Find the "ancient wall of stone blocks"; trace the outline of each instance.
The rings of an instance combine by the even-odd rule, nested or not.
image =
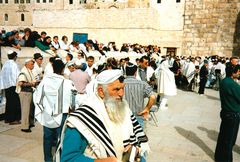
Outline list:
[[[115,41],[119,49],[123,43],[138,43],[146,45],[151,44],[155,44],[162,47],[177,47],[177,54],[180,54],[181,50],[181,45],[183,24],[181,20],[175,21],[162,21],[161,17],[159,13],[156,9],[150,8],[126,8],[124,9],[100,9],[102,10],[95,9],[73,10],[58,10],[54,11],[42,10],[35,10],[33,16],[33,20],[34,28],[39,31],[46,30],[50,36],[57,34],[61,38],[62,35],[67,35],[71,41],[73,33],[88,33],[89,38],[94,40],[95,39],[101,42],[107,43],[110,41]],[[167,29],[167,24],[169,24]],[[64,21],[61,20],[64,18]]]
[[[195,55],[214,55],[216,54],[224,56],[232,56],[234,43],[233,45],[234,34],[236,25],[237,16],[240,8],[240,0],[196,0],[186,0],[185,5],[184,21],[183,38],[182,50],[183,54],[190,55],[188,54]]]

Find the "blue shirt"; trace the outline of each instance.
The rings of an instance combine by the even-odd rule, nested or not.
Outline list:
[[[91,158],[84,155],[85,150],[88,144],[88,142],[84,136],[76,129],[67,127],[65,131],[65,134],[62,147],[61,158],[61,162],[94,162],[94,159]]]

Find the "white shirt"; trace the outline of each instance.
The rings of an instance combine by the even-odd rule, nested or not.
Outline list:
[[[90,77],[92,77],[93,73],[93,68],[97,66],[94,64],[90,67],[87,65],[87,67],[85,71],[87,72]]]
[[[61,40],[59,41],[60,49],[66,50],[69,49],[69,45],[67,44]]]
[[[225,68],[226,68],[225,64],[223,64],[220,62],[219,61],[215,68],[216,69],[217,69],[221,70],[221,74],[224,78],[225,76]]]
[[[17,78],[20,72],[19,68],[17,64],[14,60],[8,60],[8,62],[7,60],[3,66],[2,71],[0,73],[0,89],[6,89],[13,86],[16,86]]]
[[[52,45],[55,49],[59,49],[59,43],[57,42],[56,44],[53,40],[51,43]]]
[[[86,46],[83,44],[79,44],[79,49],[82,50],[87,56],[88,52]]]
[[[35,79],[38,80],[42,77],[43,73],[43,68],[38,65],[36,61],[34,64],[34,67],[32,71],[33,74]]]

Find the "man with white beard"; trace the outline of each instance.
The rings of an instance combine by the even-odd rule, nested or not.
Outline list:
[[[122,75],[121,70],[105,70],[98,75],[96,79],[97,84],[96,93],[91,96],[74,112],[67,118],[60,145],[58,149],[57,154],[61,152],[61,162],[69,161],[88,162],[115,162],[126,161],[125,156],[128,151],[136,152],[132,150],[139,150],[140,155],[149,149],[146,136],[130,110],[127,103],[123,98],[124,92],[124,84],[123,82],[124,78]]]

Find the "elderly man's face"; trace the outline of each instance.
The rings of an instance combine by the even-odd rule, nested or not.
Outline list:
[[[104,91],[104,95],[103,100],[106,107],[106,110],[108,114],[110,120],[115,123],[121,123],[124,121],[125,117],[127,104],[126,100],[122,98],[124,93],[124,83],[122,83],[118,80],[117,80],[112,83],[108,85],[107,86],[105,90],[102,91]]]
[[[26,65],[27,68],[31,70],[34,68],[34,63],[36,62],[32,61],[29,61]]]
[[[118,80],[115,81],[107,86],[108,93],[110,97],[113,97],[117,99],[118,100],[122,100],[122,98],[124,94],[124,83],[122,83]]]

